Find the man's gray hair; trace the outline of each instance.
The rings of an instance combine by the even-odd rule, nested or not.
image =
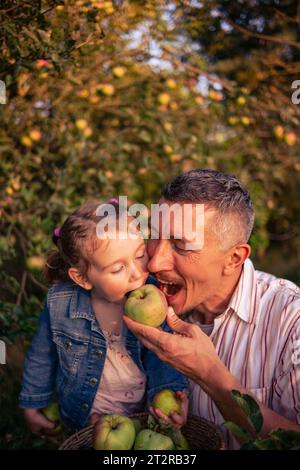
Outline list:
[[[235,176],[227,174],[210,169],[194,169],[176,177],[164,186],[161,195],[164,199],[174,202],[192,202],[202,204],[209,209],[214,209],[217,211],[212,230],[221,242],[222,248],[226,249],[240,242],[248,242],[253,228],[255,215],[253,205],[249,193],[241,184]]]

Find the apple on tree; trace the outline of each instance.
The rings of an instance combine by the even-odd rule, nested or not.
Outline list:
[[[125,303],[124,310],[125,315],[133,320],[146,325],[154,327],[157,327],[162,324],[166,317],[168,305],[165,296],[162,291],[152,284],[147,284],[131,292]]]

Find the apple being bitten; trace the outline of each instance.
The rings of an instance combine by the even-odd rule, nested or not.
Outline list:
[[[164,294],[155,286],[151,284],[147,284],[131,292],[125,304],[124,309],[125,315],[133,320],[146,325],[154,327],[158,327],[162,324],[166,317],[168,305]]]

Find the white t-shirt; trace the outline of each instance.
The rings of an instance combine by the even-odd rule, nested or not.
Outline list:
[[[106,338],[106,343],[107,349],[104,367],[99,385],[92,408],[91,413],[97,412],[103,414],[118,414],[127,415],[144,410],[144,402],[146,383],[146,376],[135,363],[129,354],[124,344],[125,334],[125,326],[124,324],[122,333],[118,335],[102,330]]]

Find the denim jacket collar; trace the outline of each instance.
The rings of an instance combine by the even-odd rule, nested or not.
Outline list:
[[[103,337],[103,334],[93,311],[91,301],[91,295],[90,291],[88,291],[78,286],[78,288],[73,290],[73,291],[70,303],[70,318],[73,319],[80,318],[88,320],[92,322],[91,329],[97,332]]]
[[[70,318],[72,319],[79,318],[83,318],[91,321],[95,319],[91,304],[91,298],[90,292],[80,287],[76,288],[78,289],[74,289],[72,295],[70,303]]]

